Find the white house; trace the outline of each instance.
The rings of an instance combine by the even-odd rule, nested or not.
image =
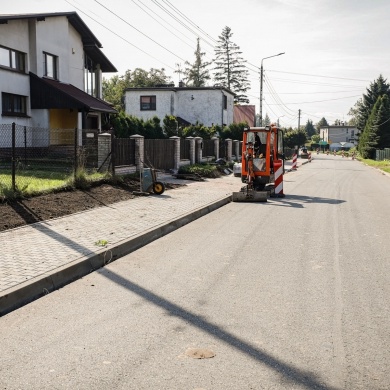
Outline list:
[[[320,128],[319,134],[322,141],[326,141],[329,145],[339,143],[343,144],[348,143],[352,144],[356,146],[358,142],[358,134],[359,132],[356,127],[352,126],[338,125],[331,126],[325,126]]]
[[[215,125],[230,125],[233,121],[234,93],[227,89],[222,87],[176,87],[172,86],[145,88],[129,88],[125,90],[125,112],[130,115],[147,120],[155,116],[162,120],[166,115],[172,115],[176,117],[183,123],[195,124],[197,122],[208,127]]]
[[[22,15],[0,15],[0,99],[1,111],[0,124],[9,124],[13,122],[19,125],[33,127],[65,129],[74,128],[101,128],[102,116],[117,113],[110,105],[102,100],[102,72],[118,72],[101,50],[102,45],[76,12],[59,13],[28,14]]]

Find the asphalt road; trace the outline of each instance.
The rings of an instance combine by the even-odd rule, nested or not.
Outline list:
[[[291,389],[349,389],[382,390],[390,388],[390,271],[389,208],[390,178],[358,162],[331,156],[314,156],[313,162],[285,175],[284,192],[287,197],[257,204],[232,203],[158,240],[94,273],[1,318],[0,323],[0,389],[146,389],[150,390]]]

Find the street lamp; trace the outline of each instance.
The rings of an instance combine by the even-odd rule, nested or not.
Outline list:
[[[285,54],[285,52],[283,52],[278,54],[263,58],[262,58],[261,62],[260,75],[260,126],[262,126],[262,120],[263,122],[262,115],[262,104],[263,86],[263,60],[274,57],[279,56]]]
[[[279,118],[286,116],[284,115],[280,116],[277,118],[277,127],[279,127]]]

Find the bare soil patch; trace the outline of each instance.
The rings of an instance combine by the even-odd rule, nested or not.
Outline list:
[[[130,200],[138,197],[132,193],[140,190],[139,182],[132,180],[116,185],[105,183],[91,187],[85,190],[77,189],[70,190],[35,196],[28,198],[9,201],[0,203],[0,232],[10,229],[38,222],[52,219],[95,208],[109,205],[121,201]],[[172,189],[183,186],[183,184],[166,183],[166,191]]]

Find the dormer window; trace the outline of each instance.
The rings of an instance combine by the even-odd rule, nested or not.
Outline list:
[[[58,78],[57,70],[58,64],[58,57],[48,53],[44,53],[44,68],[45,66],[44,72],[44,76],[57,80]]]

